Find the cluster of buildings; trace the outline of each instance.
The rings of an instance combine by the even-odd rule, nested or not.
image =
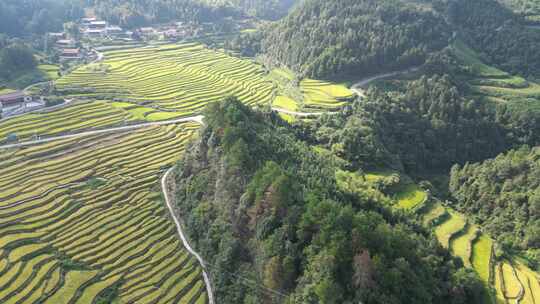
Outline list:
[[[22,91],[18,91],[5,94],[0,94],[0,117],[5,117],[22,113],[29,111],[34,110],[45,107],[45,100],[41,97],[36,97],[26,94]]]
[[[89,18],[83,18],[81,21],[81,31],[84,36],[90,38],[103,38],[107,37],[120,38],[131,38],[132,32],[128,31],[124,31],[121,27],[113,25],[109,25],[107,21],[98,20],[94,17]]]

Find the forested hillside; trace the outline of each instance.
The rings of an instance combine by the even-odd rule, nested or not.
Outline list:
[[[516,13],[525,17],[528,22],[532,24],[540,24],[540,2],[535,0],[500,0],[501,4],[502,3],[511,9]]]
[[[336,186],[334,161],[316,152],[297,137],[295,130],[274,114],[255,112],[232,98],[223,102],[210,105],[205,114],[206,125],[178,165],[176,172],[176,203],[194,247],[203,255],[209,266],[216,298],[223,303],[478,303],[482,287],[475,275],[470,271],[460,267],[428,232],[387,208],[382,196],[370,191],[343,192]]]
[[[480,99],[472,99],[465,97],[462,90],[453,83],[451,78],[448,74],[421,78],[407,84],[403,91],[388,93],[378,89],[370,91],[365,101],[357,103],[349,110],[340,115],[323,118],[314,125],[317,142],[323,143],[339,155],[352,162],[355,167],[385,166],[397,169],[405,169],[409,172],[429,170],[446,170],[456,163],[464,163],[468,161],[479,161],[496,155],[517,144],[524,143],[538,143],[538,135],[535,131],[531,137],[526,135],[530,129],[523,129],[522,125],[536,122],[532,116],[524,120],[506,111],[504,106],[497,107]],[[537,131],[538,125],[532,127]]]
[[[47,32],[63,30],[63,22],[75,20],[83,16],[84,12],[78,0],[50,0],[32,1],[10,0],[2,0],[0,3],[0,32],[12,36],[25,36],[33,34],[43,34]]]
[[[540,148],[530,148],[525,146],[519,149],[510,151],[495,158],[481,163],[453,167],[451,172],[450,189],[456,200],[454,207],[469,214],[474,218],[493,236],[494,235],[507,254],[513,250],[528,250],[528,257],[540,264]]]
[[[290,15],[273,26],[269,29],[263,42],[262,50],[275,60],[284,64],[304,76],[315,77],[325,77],[340,74],[350,74],[359,76],[372,74],[386,70],[394,70],[422,64],[429,52],[440,49],[447,45],[452,32],[442,19],[423,6],[409,4],[405,1],[391,0],[367,0],[363,1],[349,0],[338,1],[312,0],[301,3]]]
[[[266,54],[278,64],[285,64],[302,76],[317,77],[327,77],[351,75],[359,77],[386,70],[396,70],[422,64],[430,53],[442,49],[457,38],[462,39],[475,50],[489,63],[510,73],[538,77],[540,73],[540,42],[539,30],[527,26],[531,19],[525,19],[519,9],[510,9],[517,6],[532,13],[535,9],[535,5],[516,1],[509,1],[506,6],[495,0],[430,0],[426,1],[392,0],[334,1],[312,0],[302,2],[285,18],[265,31],[260,51]]]
[[[540,76],[540,41],[538,30],[527,28],[521,20],[510,10],[494,0],[449,0],[447,11],[449,19],[466,43],[482,55],[483,59],[509,73],[536,77]]]
[[[163,1],[143,0],[139,1],[131,0],[85,0],[85,6],[94,8],[96,15],[108,21],[128,28],[172,21],[210,21],[215,20],[224,15],[238,14],[240,12],[232,8],[223,6],[215,7],[197,0],[177,0]],[[228,12],[224,11],[231,10]]]
[[[273,20],[282,17],[287,14],[288,10],[294,5],[297,0],[200,0],[205,1],[214,5],[231,6],[239,8],[248,14],[252,16],[260,17],[260,18]]]
[[[275,19],[285,15],[294,2],[294,0],[274,0],[270,1],[258,0],[254,1],[242,0],[227,1],[217,0],[161,0],[157,1],[153,0],[84,0],[86,7],[94,8],[97,15],[113,23],[128,27],[142,26],[155,23],[161,23],[173,21],[212,22],[227,17],[245,15],[250,15],[270,19]]]

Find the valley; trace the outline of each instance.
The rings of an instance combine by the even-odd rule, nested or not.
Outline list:
[[[515,0],[371,1],[310,0],[293,6],[293,1],[268,2],[175,0],[168,4],[129,0],[117,11],[115,1],[80,3],[86,18],[73,6],[62,33],[31,31],[44,42],[0,24],[0,78],[0,226],[0,303],[80,304],[161,303],[211,304],[220,303],[359,303],[540,304],[540,157],[540,81],[534,47],[539,41],[534,7]],[[70,38],[57,40],[81,54],[77,59],[59,59],[47,49],[51,34]],[[108,34],[89,36],[103,23]],[[27,99],[43,102],[38,109],[29,108]],[[116,23],[131,30],[115,35]],[[521,30],[516,42],[504,39]],[[0,9],[19,7],[9,0]],[[11,112],[13,102],[24,109]],[[486,13],[483,4],[493,4]],[[97,21],[96,13],[108,21]],[[509,58],[509,47],[517,51]]]

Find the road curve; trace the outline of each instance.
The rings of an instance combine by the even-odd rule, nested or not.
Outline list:
[[[128,131],[141,128],[152,126],[157,126],[173,124],[185,122],[195,122],[201,124],[203,123],[203,116],[199,115],[200,116],[196,116],[172,120],[148,123],[119,127],[105,129],[101,130],[89,131],[65,135],[52,137],[36,140],[12,144],[2,145],[1,144],[0,149],[4,149],[21,147],[36,144],[77,137],[84,136],[94,135],[108,133],[118,131]]]
[[[183,232],[181,225],[179,221],[175,215],[174,210],[171,204],[170,196],[168,192],[167,184],[167,180],[169,176],[174,169],[174,166],[165,172],[161,180],[162,189],[166,204],[169,210],[177,228],[177,231],[182,241],[184,246],[192,255],[196,257],[200,264],[202,268],[203,272],[203,276],[205,283],[208,296],[209,304],[215,304],[213,296],[213,293],[209,277],[207,273],[204,261],[200,255],[195,251],[193,250]]]
[[[367,78],[361,80],[353,85],[352,84],[351,91],[352,91],[362,98],[365,97],[365,92],[363,88],[364,87],[373,81],[389,77],[396,76],[400,74],[410,73],[419,70],[419,66],[415,67],[414,67],[404,70],[397,71],[380,74]]]

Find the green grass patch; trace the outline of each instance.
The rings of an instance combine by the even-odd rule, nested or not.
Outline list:
[[[47,75],[48,79],[53,80],[55,80],[59,78],[59,75],[60,67],[56,65],[41,64],[43,65],[38,65],[37,69]]]
[[[132,103],[126,102],[112,102],[111,105],[117,108],[126,109],[124,108],[136,107],[137,105]]]
[[[452,49],[455,55],[459,58],[466,64],[472,67],[474,72],[479,76],[486,77],[507,77],[509,74],[494,67],[487,65],[479,58],[477,53],[466,45],[462,40],[456,40],[452,46]]]
[[[146,116],[146,120],[151,121],[160,121],[173,119],[180,118],[184,116],[184,114],[177,112],[153,112],[155,113],[150,113]]]
[[[364,178],[369,182],[376,182],[385,178],[390,177],[393,175],[398,174],[396,171],[388,170],[382,170],[378,171],[368,171],[364,174]]]
[[[12,89],[7,88],[3,88],[1,89],[0,90],[0,95],[5,94],[7,94],[12,93],[17,91]]]

